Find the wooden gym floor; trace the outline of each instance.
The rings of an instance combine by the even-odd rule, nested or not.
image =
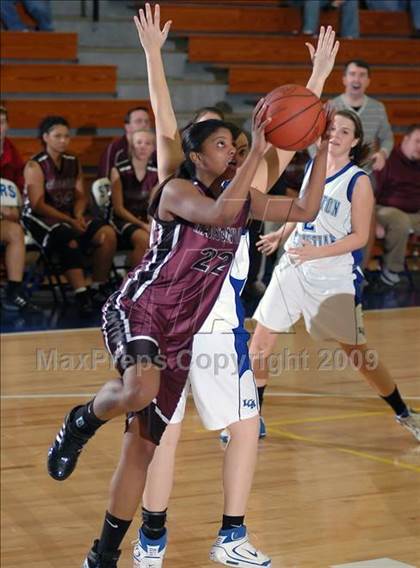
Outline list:
[[[254,543],[272,557],[272,568],[325,568],[367,561],[357,567],[387,568],[420,565],[420,443],[394,422],[392,414],[352,369],[336,370],[342,362],[334,344],[314,344],[299,325],[295,334],[279,337],[279,362],[292,368],[272,377],[264,407],[269,436],[260,443],[259,462],[246,520]],[[2,565],[6,568],[80,568],[85,554],[100,529],[106,504],[108,483],[117,460],[123,420],[115,421],[102,428],[82,455],[78,468],[69,480],[59,484],[48,477],[45,466],[47,450],[68,408],[87,399],[113,373],[104,362],[100,330],[92,329],[44,333],[10,334],[2,337]],[[190,401],[178,455],[175,486],[169,509],[169,544],[165,568],[211,568],[207,553],[217,532],[222,511],[221,472],[222,454],[217,433],[204,431]],[[413,407],[420,407],[420,308],[367,312],[366,327],[371,346],[377,348],[383,362],[389,366],[402,392]],[[138,523],[134,521],[124,542],[120,568],[131,567],[130,554]],[[300,362],[300,370],[292,369]]]

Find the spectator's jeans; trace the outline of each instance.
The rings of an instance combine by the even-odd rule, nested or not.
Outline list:
[[[44,31],[53,31],[49,1],[50,0],[20,0],[28,13],[37,23],[37,29]],[[16,8],[17,0],[0,0],[0,17],[7,30],[22,31],[27,29],[27,28],[20,18]]]
[[[393,11],[404,11],[409,9],[411,13],[412,21],[413,25],[416,30],[420,30],[420,0],[366,0],[368,9],[374,10]]]
[[[290,4],[299,7],[303,7],[303,33],[313,34],[318,32],[319,27],[320,13],[321,9],[331,4],[329,0],[291,0]],[[340,7],[340,35],[343,37],[351,37],[355,38],[359,37],[359,23],[358,0],[344,0],[344,2]]]
[[[384,267],[394,272],[402,272],[404,269],[404,265],[407,243],[410,233],[420,234],[420,213],[406,213],[397,208],[378,205],[376,208],[376,221],[385,228],[385,244]]]

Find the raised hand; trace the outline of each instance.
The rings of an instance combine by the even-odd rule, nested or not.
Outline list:
[[[252,116],[252,144],[251,149],[260,153],[264,154],[267,148],[268,144],[265,137],[265,129],[267,125],[271,122],[271,117],[266,117],[267,109],[267,105],[264,98],[261,98],[254,109]]]
[[[309,51],[313,67],[313,72],[321,78],[326,79],[330,74],[334,66],[336,56],[340,45],[339,41],[335,41],[335,32],[331,26],[328,26],[326,30],[325,30],[324,26],[321,26],[318,38],[316,49],[314,47],[311,43],[305,43]]]
[[[150,4],[146,2],[145,9],[139,9],[139,16],[134,16],[134,20],[142,46],[146,54],[154,50],[160,50],[167,38],[172,21],[167,21],[161,30],[160,25],[160,8],[159,3],[155,5],[153,14]]]

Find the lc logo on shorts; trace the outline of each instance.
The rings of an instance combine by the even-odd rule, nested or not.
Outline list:
[[[243,406],[244,408],[248,408],[252,410],[253,409],[256,407],[256,401],[253,399],[243,399]]]

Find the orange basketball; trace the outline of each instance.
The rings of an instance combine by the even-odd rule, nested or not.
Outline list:
[[[271,121],[266,128],[266,139],[277,148],[287,150],[302,150],[315,142],[324,131],[326,126],[326,117],[321,100],[312,92],[303,86],[290,84],[278,87],[269,93],[265,99],[268,106],[266,115],[271,117]]]

